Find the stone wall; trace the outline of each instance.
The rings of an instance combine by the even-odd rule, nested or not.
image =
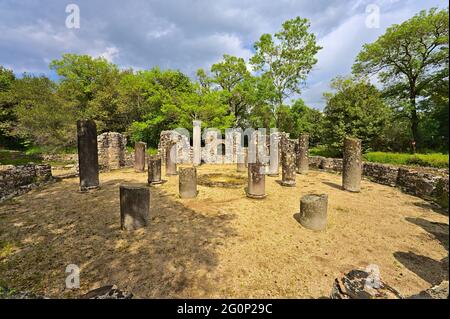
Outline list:
[[[98,149],[99,168],[102,170],[107,170],[118,169],[126,166],[126,150],[127,140],[125,136],[119,133],[113,132],[107,132],[102,134],[97,137]]]
[[[364,162],[363,165],[363,176],[372,181],[381,184],[399,188],[406,193],[420,197],[427,200],[432,200],[443,207],[447,208],[449,199],[449,176],[448,171],[435,169],[426,169],[406,167],[400,167],[384,164]],[[342,159],[319,157],[321,156],[310,156],[310,167],[319,169],[323,169],[336,172],[342,172]]]
[[[42,184],[52,181],[51,166],[47,164],[43,165],[29,164],[24,165],[16,165],[18,166],[10,165],[0,166],[0,202],[12,197],[22,194]]]

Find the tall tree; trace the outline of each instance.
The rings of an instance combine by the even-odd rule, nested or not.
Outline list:
[[[236,121],[235,125],[240,126],[244,123],[249,107],[250,107],[248,97],[246,94],[251,90],[251,75],[243,58],[232,56],[225,54],[222,61],[212,65],[211,70],[213,77],[212,81],[218,85],[222,89],[229,108],[229,113],[233,114]]]
[[[276,107],[282,105],[284,100],[295,93],[300,94],[301,92],[300,84],[306,80],[307,76],[317,62],[316,53],[322,48],[316,44],[316,38],[314,34],[309,31],[310,24],[307,19],[297,17],[283,23],[281,30],[273,36],[270,34],[263,34],[254,46],[255,54],[250,61],[253,66],[255,71],[259,71],[266,75],[272,80],[275,90],[274,102]]]
[[[86,118],[96,120],[98,125],[99,131],[110,130],[114,130],[121,127],[114,116],[117,110],[118,87],[122,73],[119,70],[117,66],[102,58],[96,58],[86,55],[65,54],[60,60],[55,60],[51,62],[50,67],[61,77],[59,90],[69,103],[73,103],[77,109],[79,118]]]
[[[375,148],[379,139],[390,116],[390,110],[385,104],[380,93],[376,87],[365,80],[355,80],[348,78],[336,77],[331,84],[331,88],[336,92],[332,93],[325,93],[326,105],[324,112],[325,117],[324,122],[324,127],[326,139],[329,145],[338,150],[342,149],[343,141],[345,136],[352,136],[362,139],[364,148],[366,149]]]
[[[401,99],[406,98],[408,102],[405,112],[410,120],[413,139],[417,144],[419,140],[419,111],[417,100],[423,93],[424,89],[443,74],[442,69],[448,66],[448,48],[449,24],[448,9],[439,11],[434,8],[427,12],[423,11],[401,24],[389,27],[386,32],[373,43],[364,45],[363,49],[359,54],[353,67],[353,73],[360,75],[369,75],[376,74],[385,86],[387,93]]]
[[[17,120],[14,111],[14,107],[16,106],[17,102],[13,95],[12,90],[14,83],[16,79],[14,74],[12,70],[7,69],[0,65],[0,146],[8,146],[11,144],[15,144],[14,141],[15,140],[11,135],[12,130]]]

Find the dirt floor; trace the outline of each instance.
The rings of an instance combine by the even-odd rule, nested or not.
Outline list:
[[[305,298],[329,297],[334,278],[355,268],[364,269],[371,264],[378,265],[382,279],[405,295],[413,294],[448,279],[449,218],[447,213],[418,198],[401,193],[398,189],[363,181],[361,193],[355,194],[340,190],[341,176],[312,170],[307,176],[297,175],[297,188],[280,187],[275,177],[266,177],[267,199],[258,201],[246,198],[243,188],[224,188],[200,186],[197,199],[179,199],[178,194],[178,177],[169,177],[167,183],[151,188],[151,212],[150,225],[145,229],[130,233],[120,231],[119,186],[121,182],[146,182],[146,173],[139,174],[129,169],[100,174],[101,189],[88,193],[78,193],[78,178],[67,179],[15,198],[0,205],[0,285],[54,297],[76,297],[92,289],[109,284],[131,291],[137,298],[168,297]],[[325,232],[313,232],[302,227],[297,220],[300,197],[309,193],[329,193],[328,227]],[[73,291],[65,289],[66,267],[69,263],[81,267],[81,289]],[[247,176],[235,171],[235,165],[203,165],[198,170],[198,174],[220,173]]]

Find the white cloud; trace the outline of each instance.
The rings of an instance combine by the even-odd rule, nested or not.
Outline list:
[[[299,15],[311,21],[311,28],[324,48],[318,55],[319,62],[309,77],[302,97],[310,106],[323,108],[322,92],[328,90],[329,82],[334,76],[350,74],[352,62],[363,44],[375,40],[391,23],[399,23],[421,10],[438,5],[442,8],[449,6],[445,0],[356,0],[352,1],[330,0],[301,1],[287,0],[240,0],[238,4],[230,0],[193,0],[189,1],[171,0],[133,0],[124,5],[122,0],[99,1],[91,0],[78,0],[76,4],[80,7],[81,29],[66,29],[65,3],[58,0],[48,0],[44,3],[34,0],[0,1],[0,64],[11,67],[16,72],[50,73],[48,66],[49,61],[60,58],[63,53],[89,54],[95,56],[102,56],[122,67],[131,67],[138,69],[146,69],[156,66],[178,69],[192,76],[199,67],[208,69],[212,63],[218,62],[225,53],[242,57],[247,61],[251,55],[253,43],[264,33],[273,33],[279,30],[282,22]],[[366,29],[364,23],[366,6],[372,2],[380,6],[380,29]]]

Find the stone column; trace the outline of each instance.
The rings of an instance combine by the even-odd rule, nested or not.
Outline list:
[[[136,172],[144,172],[145,170],[145,163],[146,143],[142,142],[139,142],[135,143],[135,163],[134,167]]]
[[[155,185],[160,184],[163,182],[161,178],[161,157],[159,156],[149,156],[148,163],[148,184],[151,185]]]
[[[201,121],[193,121],[193,164],[197,166],[201,164]]]
[[[282,143],[282,154],[281,158],[282,164],[282,180],[280,184],[283,186],[292,187],[296,187],[296,176],[295,145],[295,141],[287,138],[286,136],[283,136]]]
[[[361,144],[361,140],[354,138],[345,138],[344,144],[343,159],[343,189],[348,191],[355,192],[360,192],[360,185],[362,173],[362,159]]]
[[[297,146],[296,159],[297,173],[300,174],[307,174],[309,169],[309,136],[308,134],[304,134],[299,137]]]
[[[177,175],[176,151],[176,147],[175,144],[169,144],[166,148],[165,164],[166,170],[166,176],[170,176]]]
[[[78,152],[79,166],[80,190],[84,192],[91,189],[95,189],[99,187],[99,168],[98,157],[97,134],[96,125],[94,121],[90,120],[78,120],[77,124]]]
[[[262,199],[266,197],[265,188],[265,168],[263,164],[257,161],[256,163],[248,163],[248,186],[246,190],[247,197],[255,199]]]
[[[144,227],[148,224],[150,204],[150,192],[149,188],[142,184],[122,184],[120,187],[120,201],[121,223],[122,230],[127,230],[129,231],[138,229]]]
[[[270,157],[269,170],[269,174],[267,175],[274,177],[279,176],[279,145],[280,137],[278,133],[273,133],[271,134],[270,135]]]
[[[237,172],[245,172],[247,171],[248,153],[248,149],[243,147],[242,147],[240,152],[237,155]]]
[[[188,168],[181,168],[179,174],[179,193],[181,198],[195,198],[197,195],[197,174],[196,169],[195,167],[192,167]]]
[[[300,204],[300,223],[305,227],[312,230],[325,230],[327,221],[327,216],[328,196],[325,194],[315,195],[317,194],[310,194],[302,197]]]

